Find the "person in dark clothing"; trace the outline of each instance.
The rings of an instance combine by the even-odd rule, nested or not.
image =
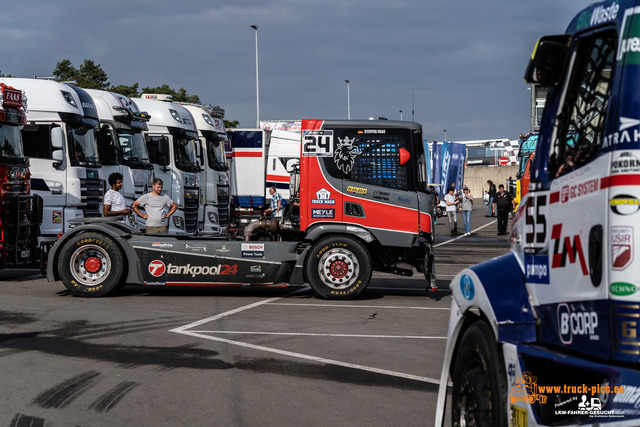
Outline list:
[[[496,194],[496,188],[492,181],[488,179],[487,183],[489,186],[488,194],[489,198],[489,202],[488,213],[485,217],[495,216],[496,214],[495,210],[493,207],[493,200]]]
[[[493,210],[496,211],[497,209],[498,223],[498,235],[507,235],[507,228],[509,212],[515,210],[515,205],[511,195],[509,193],[505,192],[504,185],[500,184],[498,192],[493,199]]]
[[[433,185],[430,185],[428,188],[427,193],[433,197],[433,204],[434,210],[433,214],[434,224],[437,224],[437,207],[439,204],[439,198],[437,190],[436,192]]]

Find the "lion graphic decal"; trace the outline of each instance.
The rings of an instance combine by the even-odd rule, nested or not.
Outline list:
[[[356,156],[362,153],[360,149],[353,144],[356,140],[350,139],[347,135],[344,139],[338,138],[338,143],[335,149],[334,156],[334,161],[338,168],[345,173],[349,174],[353,166]]]

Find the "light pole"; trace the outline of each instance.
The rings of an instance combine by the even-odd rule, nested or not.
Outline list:
[[[399,110],[400,114],[401,118],[400,116],[401,122],[403,119],[403,115],[402,117],[403,110]]]
[[[350,80],[346,80],[345,81],[347,84],[348,104],[348,120],[350,120]]]
[[[258,128],[260,127],[259,120],[259,85],[258,62],[258,26],[256,25],[251,25],[251,26],[255,31],[256,58],[256,96],[257,114],[257,118],[256,127]]]
[[[444,137],[445,143],[447,141],[446,132],[446,128],[444,131]]]

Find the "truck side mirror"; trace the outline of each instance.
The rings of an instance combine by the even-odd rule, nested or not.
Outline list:
[[[51,146],[56,149],[62,149],[64,144],[64,133],[61,127],[57,126],[51,128]]]
[[[558,35],[554,36],[546,36],[539,39],[535,46],[524,76],[527,83],[537,84],[543,86],[555,86],[562,80],[569,56],[569,44],[571,39],[570,35]]]
[[[158,152],[160,155],[164,155],[168,154],[168,139],[165,137],[160,137],[158,140]]]
[[[62,150],[54,150],[52,153],[52,159],[59,162],[62,162],[64,158],[64,155]]]

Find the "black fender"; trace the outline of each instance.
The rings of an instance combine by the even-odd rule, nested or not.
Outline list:
[[[357,225],[339,224],[321,224],[315,226],[308,230],[304,239],[313,242],[326,235],[339,234],[352,235],[367,244],[377,241],[377,238],[367,229]]]
[[[129,242],[133,229],[120,223],[102,222],[97,222],[90,225],[84,225],[76,227],[64,234],[49,251],[47,263],[47,280],[50,282],[60,280],[57,267],[61,249],[69,239],[80,234],[90,232],[95,232],[102,233],[111,238],[118,246],[122,252],[124,257],[127,261],[127,276],[126,283],[137,284],[143,284],[143,277],[138,258],[134,250]]]

